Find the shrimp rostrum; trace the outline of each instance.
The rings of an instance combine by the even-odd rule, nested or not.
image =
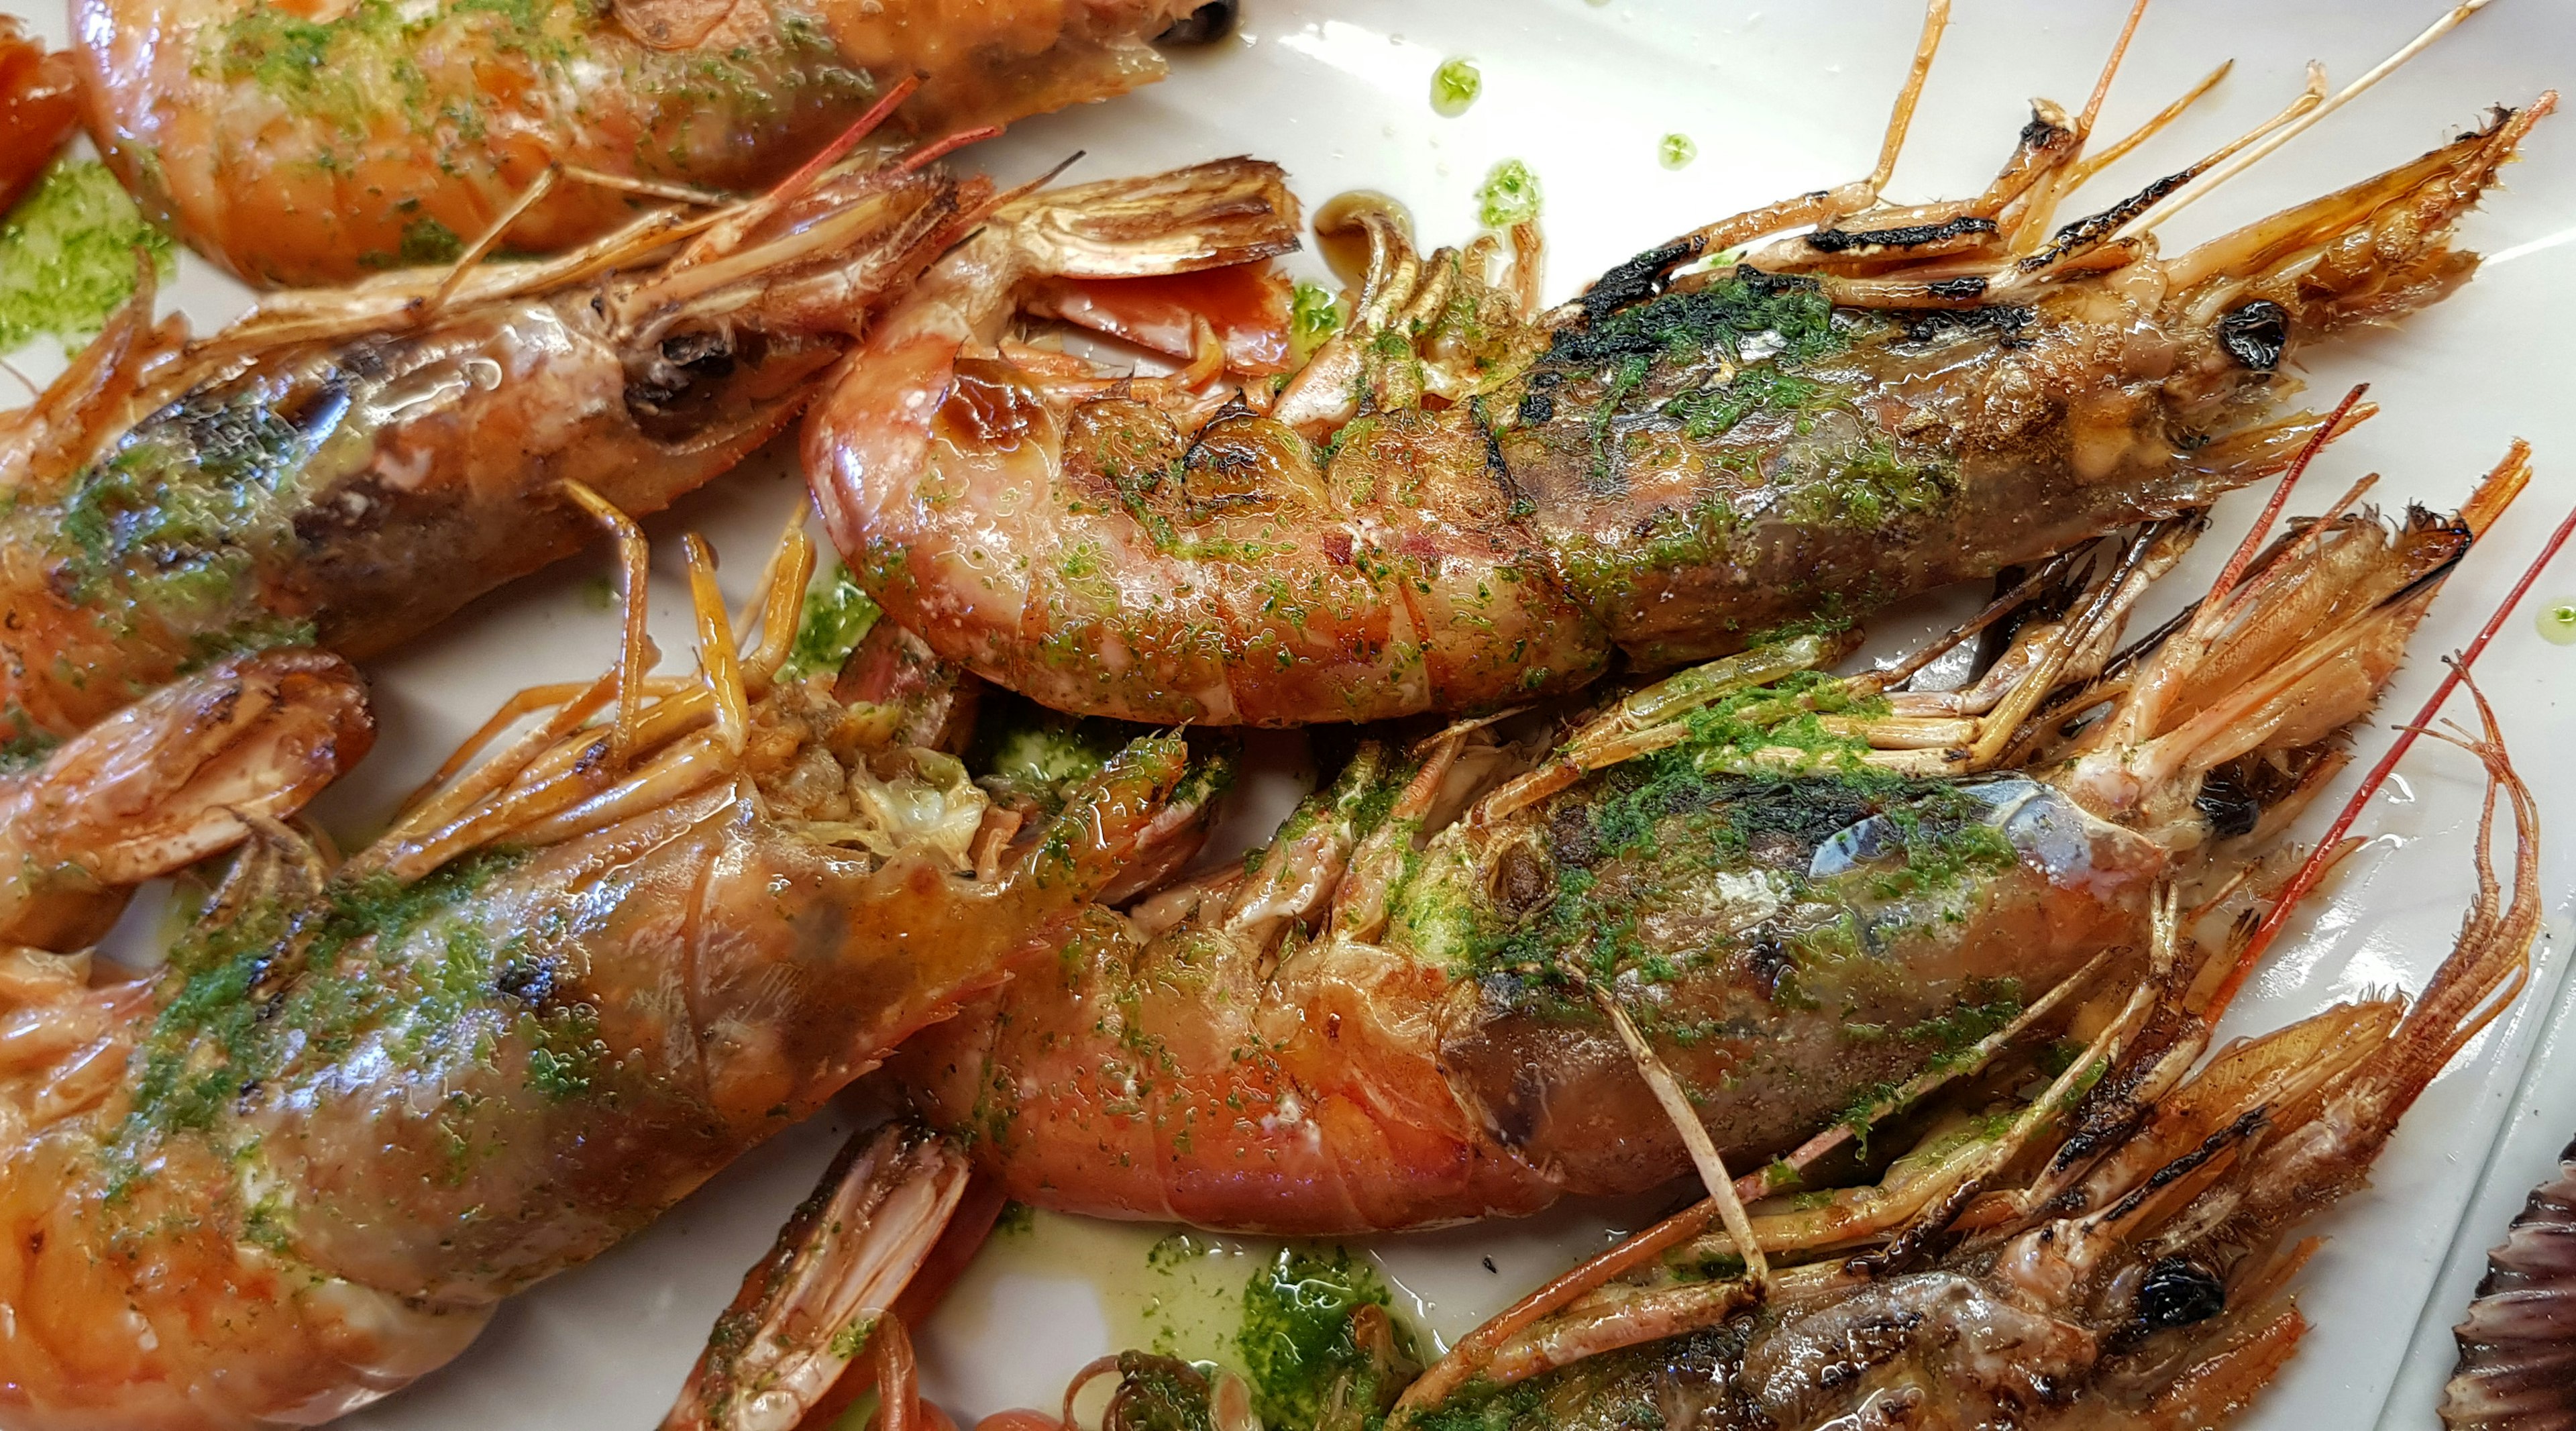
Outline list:
[[[2321,420],[2273,410],[2294,387],[2283,366],[2308,344],[2346,324],[2397,317],[2445,294],[2474,267],[2451,235],[2553,99],[2545,95],[2406,165],[2170,256],[2152,234],[2197,179],[2209,185],[2328,107],[2313,91],[2271,125],[2099,212],[2060,225],[2059,207],[2122,143],[2088,158],[2094,118],[2042,103],[1995,182],[1974,199],[1900,207],[1879,200],[1939,25],[1940,6],[1874,176],[1713,223],[1610,270],[1567,306],[1537,311],[1534,230],[1483,240],[1421,256],[1392,215],[1361,211],[1372,254],[1348,324],[1282,384],[1220,376],[1215,343],[1174,377],[1116,385],[995,344],[1017,312],[1069,317],[1058,277],[1091,275],[1054,238],[1077,193],[1027,207],[941,263],[873,335],[809,420],[806,463],[835,540],[883,607],[952,661],[1057,709],[1136,720],[1277,725],[1495,709],[1582,685],[1621,657],[1646,672],[1729,653],[1783,623],[1867,606],[2029,562],[2124,525],[2197,507],[2284,462]]]
[[[2455,945],[2417,997],[2348,1003],[2204,1056],[2234,973],[2260,949],[2240,925],[2204,944],[2170,885],[2158,893],[2151,976],[2067,1061],[2004,1057],[1980,1070],[1875,1185],[1764,1198],[1758,1173],[1568,1272],[1462,1339],[1387,1407],[1388,1428],[1630,1426],[1751,1428],[2208,1427],[2229,1423],[2281,1372],[2308,1328],[2291,1283],[2320,1240],[2296,1236],[2300,1224],[2362,1183],[2414,1099],[2522,989],[2540,920],[2533,798],[2510,768],[2482,700],[2483,737],[2460,740],[2485,763],[2491,785],[2477,850],[2479,891]],[[2509,807],[2515,851],[2510,882],[2498,879],[2489,846],[2499,802]],[[1905,1203],[1905,1215],[1856,1231],[1845,1214],[1866,1201]]]
[[[491,588],[568,554],[590,537],[589,518],[559,495],[563,480],[586,483],[631,512],[651,512],[726,470],[793,417],[881,300],[937,252],[941,234],[980,203],[983,187],[899,164],[850,161],[725,210],[657,210],[595,246],[560,258],[405,271],[345,289],[284,294],[193,346],[152,321],[145,291],[32,407],[0,418],[0,478],[11,498],[0,524],[0,707],[24,729],[65,736],[191,665],[237,649],[315,643],[357,659],[387,651]]]
[[[774,562],[756,642],[737,645],[703,546],[691,541],[701,674],[654,677],[633,660],[595,681],[536,691],[506,711],[537,717],[496,754],[423,794],[389,833],[336,868],[273,820],[244,851],[159,975],[117,983],[11,981],[15,1023],[78,1025],[94,1036],[61,1056],[102,1072],[67,1094],[17,1098],[1,1181],[0,1416],[14,1426],[235,1427],[319,1422],[378,1397],[454,1357],[507,1294],[606,1249],[763,1137],[807,1114],[913,1030],[1053,943],[1120,865],[1188,764],[1175,740],[1139,741],[1083,790],[1030,854],[982,881],[965,872],[984,799],[953,758],[902,743],[907,711],[836,698],[831,675],[779,680],[813,557],[799,539]],[[640,571],[642,537],[623,538]]]
[[[2091,565],[2070,559],[2034,583],[2055,587],[1984,682],[1961,692],[1886,691],[1887,674],[1822,675],[1844,638],[1804,635],[1691,669],[1521,741],[1470,721],[1407,753],[1373,739],[1244,866],[1171,884],[1125,909],[1090,909],[1061,957],[905,1049],[898,1064],[936,1120],[963,1131],[1017,1199],[1060,1210],[1288,1234],[1343,1235],[1534,1211],[1569,1193],[1641,1192],[1688,1171],[1694,1130],[1728,1166],[1766,1168],[1785,1181],[1940,1084],[1989,1041],[2060,1028],[2140,974],[2159,887],[2233,873],[2339,766],[2338,733],[2370,707],[2445,573],[2524,479],[2518,459],[2497,470],[2459,519],[2413,512],[2393,525],[2344,505],[2261,550],[2250,540],[2194,614],[2136,650],[2114,651],[2121,613],[2197,532],[2189,518],[2156,524]],[[1875,1205],[1837,1212],[1857,1225],[1891,1214]]]

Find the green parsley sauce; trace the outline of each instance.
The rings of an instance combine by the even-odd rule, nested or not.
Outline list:
[[[52,335],[71,348],[95,333],[135,289],[138,247],[150,254],[159,277],[166,280],[174,271],[174,247],[169,237],[148,223],[102,162],[65,159],[52,164],[33,192],[0,221],[0,351],[14,350],[40,335]]]

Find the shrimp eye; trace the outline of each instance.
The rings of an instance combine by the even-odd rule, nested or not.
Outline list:
[[[1234,30],[1240,7],[1240,0],[1215,0],[1198,6],[1190,13],[1175,22],[1158,37],[1158,43],[1180,45],[1206,44],[1222,39]]]
[[[2217,1275],[2180,1256],[2168,1256],[2151,1265],[2140,1288],[2137,1303],[2139,1319],[2152,1329],[2165,1330],[2197,1324],[2220,1314],[2225,1308],[2225,1290]]]
[[[2242,783],[2219,772],[2213,772],[2205,781],[2194,802],[2196,808],[2208,820],[2213,834],[2220,838],[2232,838],[2249,833],[2256,827],[2263,808],[2261,800]]]
[[[2257,372],[2275,371],[2288,345],[2288,314],[2278,303],[2259,299],[2247,303],[2223,316],[2215,326],[2219,343],[2240,365]]]

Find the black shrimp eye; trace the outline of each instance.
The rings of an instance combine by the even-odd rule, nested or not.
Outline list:
[[[1202,4],[1166,29],[1158,38],[1159,43],[1181,45],[1207,44],[1221,39],[1232,32],[1238,18],[1241,0],[1215,0],[1215,3]]]
[[[2184,1258],[2170,1255],[2150,1266],[2138,1293],[2137,1307],[2140,1320],[2152,1329],[2165,1330],[2197,1324],[2220,1314],[2225,1308],[2224,1286],[2215,1274]]]
[[[2214,774],[2206,779],[2194,802],[2196,808],[2209,822],[2213,834],[2220,838],[2231,838],[2250,833],[2255,827],[2262,812],[2262,804],[2250,791],[2235,781]]]
[[[2224,315],[2215,326],[2218,340],[2231,357],[2250,370],[2269,373],[2277,368],[2285,351],[2289,335],[2289,315],[2279,304],[2258,298]]]

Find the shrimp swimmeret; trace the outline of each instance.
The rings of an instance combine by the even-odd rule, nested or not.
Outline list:
[[[2414,511],[2393,526],[2349,510],[2304,524],[2259,558],[2250,542],[2195,621],[2113,661],[2120,615],[2198,530],[2185,518],[2147,530],[2087,583],[2066,569],[1990,679],[1964,693],[1882,692],[1883,673],[1835,680],[1815,672],[1842,644],[1809,635],[1691,669],[1518,745],[1471,724],[1405,757],[1374,741],[1247,863],[1085,915],[1065,949],[954,1022],[924,1031],[896,1061],[934,1121],[962,1133],[1015,1199],[1058,1210],[1281,1234],[1345,1235],[1536,1211],[1566,1194],[1641,1192],[1689,1170],[1688,1139],[1630,1053],[1649,1048],[1727,1165],[1794,1171],[1943,1079],[1989,1037],[2057,1026],[2136,980],[2156,888],[2181,880],[2218,886],[2340,766],[2340,734],[2371,707],[2446,573],[2526,480],[2518,451],[2454,519]],[[1853,1232],[1894,1215],[1883,1205],[1835,1211]]]
[[[2332,106],[2314,90],[2270,126],[2096,214],[2059,226],[2058,207],[2089,173],[2092,118],[2042,102],[1996,181],[1975,199],[1898,208],[1878,201],[1936,35],[1930,33],[1876,175],[1711,224],[1605,273],[1573,304],[1537,312],[1534,231],[1515,230],[1509,281],[1495,278],[1500,239],[1420,257],[1390,215],[1362,212],[1373,254],[1350,323],[1281,386],[1245,378],[1219,323],[1193,325],[1188,294],[1137,339],[1190,360],[1179,375],[1140,384],[1007,341],[1017,315],[1086,315],[1107,268],[1060,233],[1126,216],[1116,197],[1078,188],[1009,205],[892,308],[808,419],[805,466],[835,542],[881,606],[951,662],[1057,709],[1141,721],[1281,725],[1495,709],[1581,686],[1621,656],[1648,672],[1733,652],[1765,630],[2025,564],[2117,527],[2197,507],[2288,460],[2319,419],[2267,416],[2292,387],[2284,363],[2337,327],[2400,316],[2449,292],[2475,265],[2451,234],[2554,99],[2546,95],[2417,160],[2175,255],[2159,255],[2151,229],[2196,176],[2209,183]]]
[[[53,1052],[11,1072],[0,1198],[0,1419],[13,1427],[229,1428],[318,1422],[381,1396],[456,1356],[507,1294],[607,1249],[762,1138],[806,1115],[920,1025],[1055,944],[1187,771],[1177,740],[1140,740],[1080,794],[1039,850],[988,880],[960,874],[985,801],[954,759],[902,745],[906,711],[836,700],[828,676],[779,681],[813,556],[798,538],[775,561],[757,643],[738,650],[703,546],[691,540],[702,676],[651,678],[634,662],[569,692],[505,752],[425,794],[390,833],[334,871],[289,829],[268,820],[157,977],[98,983],[25,955],[4,988],[16,1048]],[[643,537],[627,529],[630,590],[642,599]]]
[[[460,0],[310,6],[266,0],[78,0],[74,7],[87,120],[111,163],[148,209],[196,247],[255,284],[343,283],[385,266],[445,261],[497,222],[515,252],[545,253],[590,241],[629,219],[638,200],[705,197],[774,184],[886,96],[919,85],[899,117],[916,138],[971,130],[1123,92],[1161,77],[1164,62],[1148,43],[1193,7],[1181,0],[955,4],[952,0],[543,0],[504,6]]]

